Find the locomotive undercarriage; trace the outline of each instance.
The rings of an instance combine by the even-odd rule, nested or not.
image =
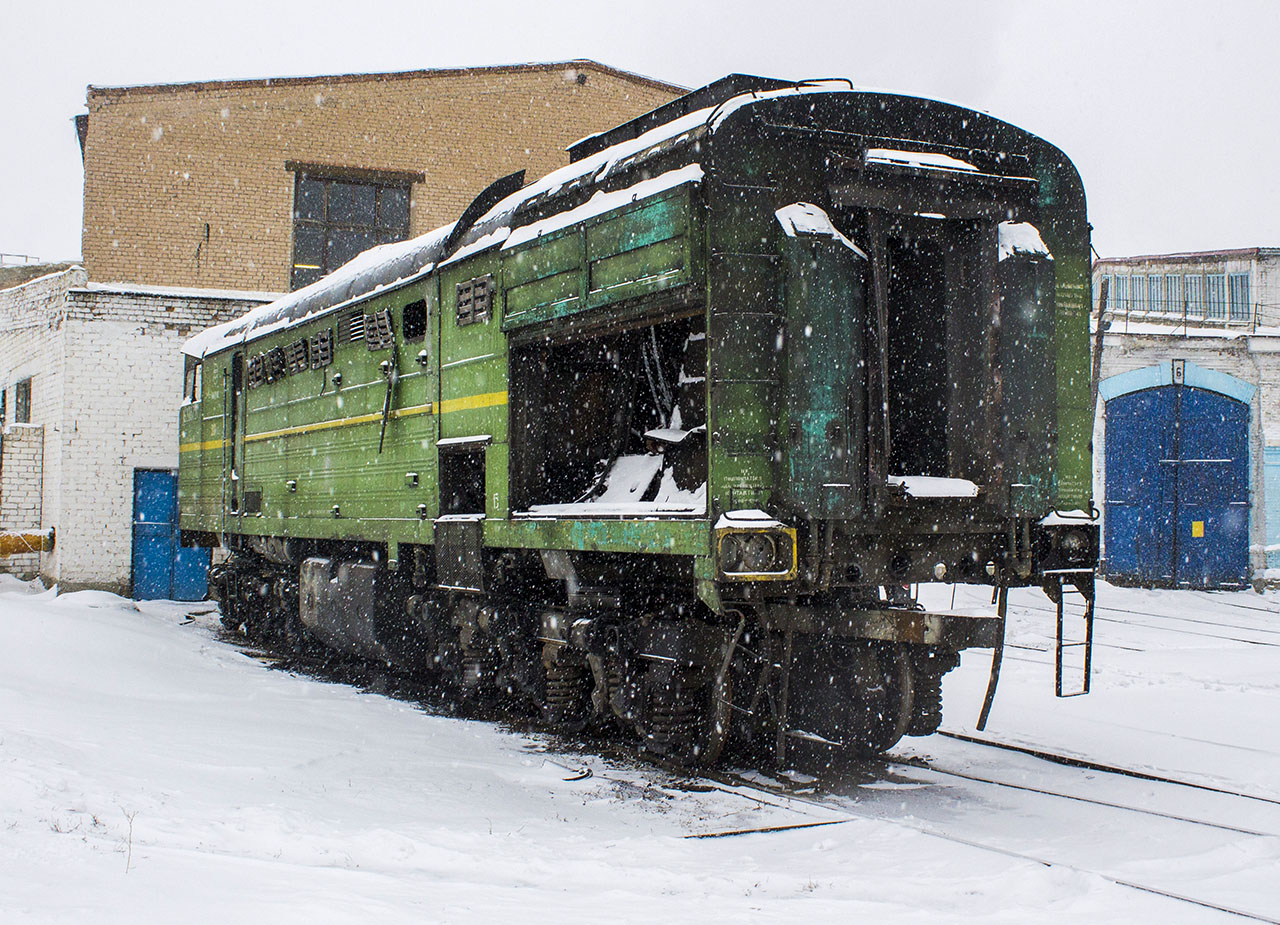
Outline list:
[[[376,549],[299,544],[287,550],[249,539],[211,574],[211,592],[222,604],[224,625],[266,646],[375,659],[406,673],[443,682],[463,697],[499,701],[508,709],[537,714],[551,727],[570,733],[592,728],[637,740],[648,753],[688,766],[711,765],[727,752],[753,762],[797,759],[810,763],[877,754],[907,735],[930,735],[941,720],[941,677],[958,663],[957,647],[991,644],[989,624],[977,624],[967,636],[914,609],[878,601],[879,589],[844,590],[788,600],[737,600],[717,614],[696,598],[688,569],[658,557],[640,566],[622,566],[605,555],[555,556],[549,569],[536,553],[497,553],[489,562],[484,593],[443,591],[434,584],[432,549],[417,549],[413,566],[393,571],[375,560]]]

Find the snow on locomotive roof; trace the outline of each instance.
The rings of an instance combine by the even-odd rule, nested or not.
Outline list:
[[[684,184],[700,182],[704,175],[701,166],[695,162],[653,178],[647,179],[627,188],[611,192],[598,191],[584,204],[517,229],[510,235],[502,246],[504,250],[520,245],[548,233],[561,229],[639,200],[651,197]]]
[[[841,92],[884,93],[856,87],[844,80],[823,80],[776,90],[747,92],[713,106],[691,112],[558,169],[501,200],[463,234],[458,246],[446,253],[445,246],[456,223],[443,226],[411,240],[373,247],[314,283],[237,318],[196,335],[184,343],[184,353],[199,358],[292,325],[428,274],[444,260],[479,252],[502,241],[511,246],[511,239],[523,233],[515,214],[574,186],[602,182],[606,177],[654,152],[681,144],[701,133],[714,132],[735,112],[754,103],[786,97]],[[559,219],[559,215],[534,220],[534,225]]]
[[[870,163],[909,167],[921,169],[932,169],[965,172],[977,172],[978,168],[974,165],[955,157],[937,152],[914,151],[880,148],[867,149],[864,162]]]
[[[357,298],[429,273],[444,256],[443,246],[455,225],[449,224],[408,241],[371,248],[320,280],[242,317],[204,331],[187,341],[183,351],[190,356],[201,357],[303,320]],[[497,203],[473,227],[481,233],[464,236],[469,239],[457,253],[473,254],[505,239],[512,225],[511,218],[520,207],[541,197],[553,196],[568,185],[587,176],[599,182],[622,162],[659,144],[672,143],[704,126],[713,110],[707,108],[659,126],[636,138],[619,144],[550,173]]]
[[[365,251],[320,280],[255,309],[236,319],[208,329],[190,338],[183,346],[184,353],[198,358],[242,342],[250,336],[257,337],[291,325],[356,299],[409,280],[430,271],[438,257],[443,244],[454,227],[452,223],[407,241],[379,245]]]
[[[1053,261],[1052,254],[1044,243],[1036,226],[1025,222],[1001,222],[998,226],[998,259],[1002,261],[1017,254],[1040,256]]]
[[[828,236],[842,243],[865,260],[867,256],[859,247],[837,229],[826,212],[821,208],[811,203],[797,202],[778,209],[774,214],[788,237],[795,237],[797,233]]]

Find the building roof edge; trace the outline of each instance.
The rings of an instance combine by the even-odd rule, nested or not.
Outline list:
[[[658,89],[678,94],[686,94],[687,88],[588,59],[575,59],[555,62],[535,62],[500,65],[423,69],[388,72],[209,80],[172,83],[113,86],[88,85],[87,92],[89,98],[117,98],[137,94],[154,94],[191,91],[243,89],[241,88],[300,85],[319,83],[378,81],[470,75],[549,71],[571,68],[592,69]]]
[[[1266,247],[1247,247],[1205,251],[1182,252],[1113,257],[1099,257],[1095,262],[1095,266],[1103,264],[1118,264],[1141,261],[1169,261],[1203,259],[1221,257],[1270,256],[1280,253],[1280,248]]]

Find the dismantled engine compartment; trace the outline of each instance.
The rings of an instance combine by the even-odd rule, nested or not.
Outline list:
[[[512,510],[543,516],[615,516],[645,514],[694,515],[705,514],[707,472],[705,390],[706,374],[706,335],[697,316],[557,343],[535,342],[512,350],[513,433]]]

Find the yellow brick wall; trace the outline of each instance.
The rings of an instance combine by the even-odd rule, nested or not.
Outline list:
[[[651,110],[678,95],[678,88],[583,63],[368,76],[89,90],[85,163],[83,258],[92,281],[285,292],[291,283],[294,174],[286,169],[286,161],[354,168],[422,172],[426,181],[413,184],[409,233],[414,236],[456,218],[476,194],[495,178],[523,168],[529,181],[567,163],[566,145]]]

